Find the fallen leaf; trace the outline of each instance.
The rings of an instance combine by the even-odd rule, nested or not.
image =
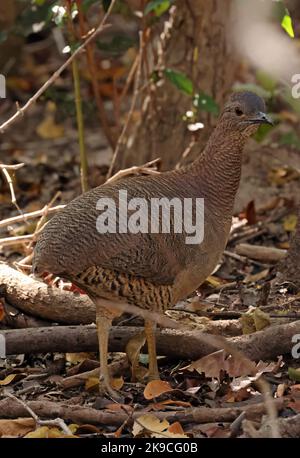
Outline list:
[[[0,419],[0,437],[2,436],[6,436],[21,437],[25,435],[34,429],[35,429],[36,425],[35,420],[31,418],[19,418],[17,419],[12,419],[14,420],[6,419]]]
[[[85,389],[88,391],[94,391],[99,390],[99,377],[90,377],[86,380],[85,385]]]
[[[167,400],[157,403],[153,403],[149,405],[149,408],[152,408],[158,410],[164,410],[164,408],[170,405],[171,406],[187,407],[185,408],[191,407],[191,404],[188,402],[176,400],[173,400],[169,399],[171,400]]]
[[[297,215],[295,214],[289,214],[291,215],[287,215],[283,220],[283,226],[286,232],[294,232],[296,228],[297,224]]]
[[[64,135],[64,126],[60,125],[55,122],[55,115],[56,107],[53,102],[48,102],[46,106],[46,113],[45,117],[37,127],[36,131],[41,138],[46,139],[50,139],[59,138]]]
[[[247,399],[251,396],[251,392],[249,388],[247,387],[245,387],[234,391],[230,389],[229,390],[224,399],[225,399],[225,402],[230,403],[241,402]]]
[[[145,414],[135,420],[132,432],[135,438],[138,434],[140,436],[144,432],[149,433],[150,437],[161,438],[166,438],[164,437],[173,438],[184,438],[188,437],[183,432],[177,433],[169,431],[170,423],[165,419],[160,421],[155,415],[151,414]],[[179,431],[179,426],[175,424],[174,429]]]
[[[74,438],[77,436],[71,435],[67,435],[65,434],[57,428],[55,427],[42,426],[42,427],[36,429],[36,430],[25,435],[24,438],[72,438],[70,437]]]
[[[94,425],[88,424],[85,424],[81,425],[75,425],[78,427],[74,430],[70,427],[73,425],[69,425],[69,428],[72,432],[74,435],[76,432],[76,435],[85,434],[97,434],[101,433],[101,430],[97,427]]]
[[[132,431],[133,436],[135,437],[138,435],[145,429],[151,432],[161,432],[165,430],[169,427],[169,423],[166,419],[162,420],[160,420],[155,416],[152,414],[147,414],[140,416],[134,423]]]
[[[92,354],[90,353],[85,352],[82,352],[78,353],[66,353],[66,361],[70,363],[75,365],[76,364],[81,363],[86,360],[90,358]]]
[[[168,432],[175,434],[184,434],[184,431],[180,423],[178,422],[179,421],[175,422],[168,427]]]
[[[188,368],[189,372],[195,370],[199,373],[204,373],[206,377],[219,378],[221,370],[224,370],[225,364],[225,357],[226,355],[224,350],[222,349],[205,356],[192,363]]]
[[[145,399],[149,400],[157,397],[165,393],[173,391],[173,389],[168,382],[160,380],[155,380],[148,382],[144,390],[144,395]]]
[[[111,385],[113,389],[117,390],[121,390],[124,384],[124,380],[122,376],[121,376],[117,378],[111,378]]]
[[[204,373],[206,377],[216,378],[219,379],[222,370],[232,377],[238,377],[251,376],[248,380],[253,379],[253,380],[259,378],[264,372],[276,372],[281,365],[282,359],[279,358],[277,362],[265,363],[261,360],[256,366],[254,362],[245,361],[244,358],[237,355],[230,355],[226,356],[226,351],[222,349],[205,356],[187,366],[187,370],[191,371],[196,370],[199,374]],[[238,387],[240,389],[249,384]]]
[[[0,385],[3,386],[9,385],[10,383],[14,381],[18,381],[25,377],[27,375],[23,373],[18,373],[16,374],[9,374],[5,379],[1,380],[0,381]]]
[[[290,379],[295,381],[300,382],[300,368],[297,368],[297,369],[289,367],[288,370],[288,375]]]
[[[128,342],[126,346],[126,354],[128,358],[131,365],[131,371],[132,375],[131,379],[133,382],[138,381],[143,381],[144,377],[147,373],[147,369],[139,365],[139,360],[140,352],[145,343],[146,339],[144,331],[143,332],[131,338]]]
[[[243,334],[248,334],[261,330],[270,325],[271,321],[269,315],[261,310],[260,311],[259,307],[255,307],[254,310],[252,309],[248,312],[242,315],[240,319],[242,326]]]

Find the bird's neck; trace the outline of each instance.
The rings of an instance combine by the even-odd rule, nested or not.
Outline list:
[[[208,202],[211,210],[216,214],[229,218],[232,214],[236,193],[239,185],[241,173],[242,152],[246,139],[239,133],[234,133],[228,134],[222,126],[217,126],[211,136],[204,150],[198,159],[188,167],[189,171],[192,175],[191,179],[194,180],[195,187],[199,189],[199,195],[203,196]]]

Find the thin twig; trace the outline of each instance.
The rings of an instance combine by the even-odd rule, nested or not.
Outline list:
[[[61,210],[66,206],[64,205],[58,205],[54,207],[50,208],[47,208],[49,204],[48,204],[42,209],[16,216],[0,221],[0,228],[9,226],[17,223],[22,222],[25,220],[33,219],[44,215],[55,213]]]
[[[20,163],[18,164],[9,164],[11,165],[5,164],[0,164],[0,169],[15,170],[17,170],[21,168],[25,165],[24,163]]]
[[[31,241],[33,238],[34,234],[27,234],[29,235],[15,236],[11,237],[3,238],[0,239],[0,247],[15,245],[17,244]]]
[[[106,181],[106,184],[109,183],[116,181],[127,176],[138,175],[155,175],[160,174],[156,167],[159,162],[160,162],[160,158],[157,158],[141,166],[135,166],[125,169],[120,170]]]
[[[121,133],[118,140],[116,148],[114,152],[113,156],[107,175],[106,179],[109,179],[111,176],[117,159],[124,141],[134,110],[137,100],[139,92],[139,87],[141,74],[141,70],[143,57],[144,42],[143,35],[140,31],[140,47],[138,57],[138,64],[136,74],[134,91],[129,112]]]
[[[77,59],[72,60],[72,70],[74,90],[76,113],[79,146],[80,160],[80,170],[81,186],[82,192],[86,192],[89,188],[88,183],[88,164],[86,151],[85,146],[84,124],[82,106],[82,102],[80,84],[80,76],[78,66]],[[75,34],[73,26],[72,19],[71,4],[66,1],[66,5],[68,8],[68,28],[71,45],[74,45],[75,39]]]
[[[40,96],[47,90],[60,75],[70,64],[83,49],[101,32],[105,29],[110,26],[106,22],[115,4],[116,0],[112,0],[108,9],[102,20],[96,29],[90,31],[86,39],[82,44],[82,45],[75,50],[66,61],[44,84],[27,102],[23,107],[19,107],[15,114],[6,121],[0,126],[0,133],[4,133],[4,131],[14,123],[19,117],[23,116],[30,106],[37,101]]]
[[[258,266],[261,267],[269,268],[271,266],[268,264],[259,262],[249,258],[227,250],[224,250],[223,254],[236,260],[245,263],[250,263]]]
[[[105,110],[104,103],[102,99],[101,94],[99,90],[97,78],[97,70],[94,53],[94,47],[92,43],[91,43],[86,46],[86,52],[87,62],[92,84],[95,99],[98,110],[98,113],[102,128],[109,143],[113,150],[115,148],[116,144],[113,134],[109,125]],[[82,9],[81,0],[76,0],[76,5],[77,5],[79,21],[80,33],[82,37],[86,35],[86,29],[85,24],[86,18],[84,13]]]
[[[23,213],[17,202],[14,190],[13,183],[12,179],[7,169],[12,170],[16,170],[22,167],[23,167],[24,163],[19,163],[21,164],[9,165],[0,164],[0,169],[2,172],[8,184],[11,196],[11,200],[12,204],[16,207],[20,214],[23,215]]]
[[[5,395],[16,401],[22,405],[27,411],[35,421],[37,425],[42,426],[55,426],[61,428],[61,429],[65,434],[69,436],[73,436],[72,432],[66,424],[63,419],[59,418],[58,418],[51,420],[41,420],[35,412],[22,400],[18,398],[14,395],[8,392],[5,392]]]

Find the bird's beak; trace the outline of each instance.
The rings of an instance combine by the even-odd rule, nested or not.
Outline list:
[[[263,112],[258,112],[253,118],[249,118],[248,121],[249,123],[254,124],[268,124],[273,126],[274,124],[273,120],[268,115]]]

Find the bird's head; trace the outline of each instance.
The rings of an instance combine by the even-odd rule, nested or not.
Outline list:
[[[228,132],[229,131],[239,132],[242,136],[247,137],[253,134],[261,124],[268,124],[273,125],[272,119],[266,114],[266,107],[263,99],[254,93],[250,92],[238,92],[233,94],[232,94],[228,102],[227,102],[221,115],[221,122]]]

